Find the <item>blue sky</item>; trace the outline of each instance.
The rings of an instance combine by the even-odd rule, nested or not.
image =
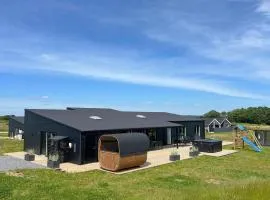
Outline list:
[[[100,107],[109,107],[127,110],[164,111],[186,114],[201,114],[211,109],[215,109],[220,111],[249,106],[269,106],[270,100],[270,0],[152,0],[132,0],[128,1],[118,0],[90,0],[63,1],[55,0],[38,1],[34,0],[2,0],[0,8],[0,76],[1,93],[0,98],[0,114],[23,114],[24,108],[63,108],[67,106]]]

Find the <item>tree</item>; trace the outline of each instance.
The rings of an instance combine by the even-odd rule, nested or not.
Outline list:
[[[264,124],[266,124],[270,125],[270,108],[266,107],[248,107],[250,108],[246,108],[236,109],[228,113],[228,117],[230,121],[234,122],[243,123]]]
[[[216,118],[221,116],[221,114],[215,110],[212,110],[204,114],[204,117],[207,118]]]
[[[3,115],[5,116],[0,116],[0,120],[8,120],[9,118],[9,116],[7,115]]]
[[[221,117],[227,117],[228,113],[226,111],[222,111],[220,114]]]

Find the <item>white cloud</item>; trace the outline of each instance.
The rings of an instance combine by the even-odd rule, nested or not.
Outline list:
[[[260,31],[256,30],[249,30],[244,33],[244,34],[240,39],[239,43],[236,43],[236,45],[240,45],[241,47],[245,47],[250,48],[248,47],[255,48],[262,48],[266,47],[269,48],[269,43],[270,43],[269,39],[264,37],[264,36]]]
[[[147,37],[160,42],[164,42],[180,49],[184,48],[187,52],[192,51],[194,58],[198,55],[207,59],[216,60],[220,63],[207,65],[193,62],[193,58],[186,58],[191,60],[183,62],[181,53],[174,59],[168,58],[163,59],[158,57],[150,59],[143,55],[142,51],[119,49],[115,47],[111,49],[93,48],[79,44],[77,44],[76,48],[72,48],[72,42],[68,41],[61,41],[61,48],[62,52],[53,52],[55,48],[46,46],[47,43],[57,46],[57,41],[51,41],[47,42],[49,38],[39,38],[38,35],[34,35],[35,40],[25,40],[21,37],[17,38],[16,42],[10,41],[6,37],[4,43],[5,47],[10,46],[17,51],[23,52],[23,56],[22,60],[0,60],[0,66],[4,68],[15,69],[33,69],[67,73],[94,78],[125,82],[130,83],[193,90],[212,93],[222,95],[258,99],[268,99],[268,96],[251,91],[247,91],[248,89],[239,88],[237,84],[232,83],[228,80],[220,79],[215,75],[254,80],[259,78],[266,79],[263,73],[265,71],[266,59],[261,57],[260,53],[268,50],[270,42],[267,36],[268,32],[267,28],[267,24],[263,24],[258,30],[252,23],[252,27],[238,32],[218,30],[206,25],[207,20],[215,21],[215,19],[203,16],[199,13],[194,17],[188,13],[180,12],[173,4],[179,1],[171,1],[169,6],[163,6],[163,0],[162,3],[149,10],[138,12],[141,16],[136,16],[137,18],[144,19],[144,25],[139,28]],[[16,44],[27,43],[27,52],[24,51]],[[260,64],[253,58],[257,56],[263,60]],[[69,49],[72,53],[65,52],[65,45],[68,45]],[[129,26],[133,23],[127,23]],[[119,23],[125,25],[126,23]],[[105,53],[102,51],[106,49]]]
[[[164,8],[158,7],[159,11],[157,16],[160,20],[156,20],[156,15],[150,12],[147,13],[148,17],[148,22],[145,34],[150,38],[157,41],[166,43],[179,48],[180,50],[185,48],[204,58],[216,61],[219,64],[213,65],[203,65],[190,63],[189,71],[198,74],[211,76],[216,75],[223,77],[237,78],[240,80],[248,80],[260,82],[265,84],[269,84],[269,78],[261,73],[269,66],[270,42],[270,25],[269,21],[263,19],[259,21],[255,21],[251,18],[240,22],[234,29],[222,28],[214,28],[211,24],[213,16],[209,16],[205,19],[201,20],[200,18],[191,20],[189,16],[182,17],[181,11],[174,12],[174,8],[170,8],[170,11],[165,5]],[[270,0],[265,1],[261,1],[257,11],[269,11],[270,5]],[[233,26],[238,16],[233,17],[234,21],[230,21],[230,26]],[[218,22],[220,26],[227,25],[221,20]],[[248,0],[242,2],[245,4],[254,2]],[[187,71],[189,70],[182,66],[181,71]],[[169,14],[171,10],[171,14],[165,15],[164,12]],[[199,14],[196,12],[195,16]]]
[[[52,72],[58,72],[106,80],[113,81],[117,81],[136,84],[147,85],[162,87],[176,88],[206,92],[221,95],[236,97],[256,99],[268,99],[267,95],[258,94],[255,92],[251,92],[241,89],[239,89],[228,82],[208,77],[204,78],[197,74],[196,71],[201,75],[200,69],[207,71],[206,68],[201,68],[197,66],[193,68],[188,65],[180,63],[177,60],[172,62],[171,60],[149,60],[133,54],[129,56],[126,51],[124,58],[119,51],[116,55],[102,55],[93,51],[84,52],[75,52],[71,55],[64,52],[60,55],[53,53],[47,54],[55,59],[39,59],[45,54],[37,55],[35,57],[35,53],[30,53],[28,56],[30,61],[24,62],[28,64],[18,68],[18,63],[11,61],[4,67],[12,71],[17,71],[18,69],[39,70],[46,70]],[[220,70],[210,67],[208,74],[211,72]],[[43,95],[40,99],[47,99],[50,97]],[[20,61],[20,66],[24,63]]]
[[[179,75],[177,76],[169,74],[164,73],[163,71],[155,70],[151,67],[146,67],[149,62],[146,63],[133,61],[132,59],[123,61],[119,61],[118,59],[114,58],[107,58],[105,65],[103,61],[103,57],[99,58],[96,55],[93,63],[86,61],[70,61],[68,57],[60,58],[60,56],[55,56],[59,58],[55,63],[55,61],[51,62],[40,63],[38,68],[36,66],[32,66],[33,69],[41,69],[46,70],[67,73],[95,78],[136,84],[156,86],[162,87],[179,88],[213,93],[221,95],[236,97],[259,99],[264,99],[269,97],[262,95],[248,92],[240,90],[223,83],[222,81],[212,80],[202,79],[204,78],[187,77]]]
[[[48,99],[49,97],[45,95],[40,97],[42,98],[40,99]]]
[[[56,60],[56,57],[54,55],[48,54],[41,54],[40,58],[45,61],[49,61]]]
[[[122,107],[118,105],[108,104],[101,104],[92,102],[84,103],[80,103],[67,100],[60,100],[60,99],[52,101],[46,102],[44,102],[38,99],[29,98],[25,97],[19,98],[19,99],[15,97],[0,97],[0,115],[8,115],[12,114],[17,115],[24,115],[24,109],[66,109],[66,107],[94,107],[99,108],[108,107],[117,109],[121,109]]]
[[[270,0],[260,0],[260,2],[257,9],[258,12],[262,12],[263,14],[270,15]]]

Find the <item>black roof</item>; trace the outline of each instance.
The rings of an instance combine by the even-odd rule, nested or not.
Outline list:
[[[211,123],[215,118],[204,118],[205,124],[205,126],[209,126]]]
[[[14,120],[22,124],[24,124],[24,117],[22,116],[9,116],[9,120],[10,119]]]
[[[98,111],[109,111],[129,113],[136,114],[145,115],[149,117],[155,117],[156,119],[161,118],[162,118],[166,121],[202,121],[202,116],[196,115],[181,115],[165,112],[150,112],[132,111],[122,111],[109,108],[92,108],[74,107],[68,107],[65,109],[70,110],[79,110]]]
[[[59,110],[37,109],[29,109],[28,111],[32,112],[39,115],[50,119],[60,123],[74,128],[80,131],[93,131],[116,130],[127,129],[150,128],[169,127],[173,127],[182,126],[181,124],[173,123],[174,122],[201,120],[201,119],[196,118],[188,116],[189,117],[163,112],[134,112],[119,111],[111,109],[89,108],[77,108],[69,110]],[[92,119],[91,116],[102,118],[100,119]]]
[[[215,119],[220,123],[221,123],[227,118],[223,117],[220,117]]]
[[[115,111],[119,112],[119,111],[114,109],[108,108],[93,108],[79,107],[67,107],[66,110],[90,110],[95,111],[93,110],[97,111],[104,110],[111,111]]]
[[[186,115],[181,115],[165,112],[138,112],[134,111],[132,112],[127,112],[130,113],[135,113],[158,119],[160,119],[166,121],[174,122],[189,121],[203,121],[200,116]],[[125,110],[124,112],[126,112]]]
[[[147,152],[149,148],[149,139],[147,135],[142,133],[124,133],[126,134],[121,133],[123,134],[118,134],[102,135],[100,138],[100,140],[111,140],[111,138],[112,138],[116,139],[118,143],[119,151],[120,156],[127,156],[132,154],[143,153]]]
[[[104,109],[90,109],[68,110],[42,110],[30,109],[29,111],[39,115],[50,119],[60,123],[74,128],[80,131],[93,131],[112,130],[129,129],[144,128],[167,127],[172,127],[181,126],[181,125],[158,119],[151,117],[143,119],[138,117],[133,113],[129,113]],[[89,117],[96,116],[102,119],[93,119]]]

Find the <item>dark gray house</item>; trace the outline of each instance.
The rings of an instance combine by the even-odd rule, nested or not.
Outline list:
[[[219,118],[204,118],[205,124],[205,128],[207,132],[221,132],[232,131],[232,123],[225,117],[221,117]]]
[[[189,137],[191,140],[198,137],[205,138],[204,120],[190,116],[185,116],[162,112],[129,112],[110,109],[86,108],[68,108],[65,110],[25,109],[25,135],[24,146],[25,150],[30,149],[34,149],[37,154],[46,154],[56,148],[61,149],[60,153],[62,160],[80,164],[97,161],[98,140],[101,135],[121,133],[126,134],[133,132],[145,133],[149,136],[151,145],[153,148],[157,146],[161,147],[167,145],[171,145],[182,136]]]
[[[9,116],[9,127],[8,136],[11,137],[15,137],[17,135],[21,134],[23,137],[24,131],[24,117],[22,116]]]

